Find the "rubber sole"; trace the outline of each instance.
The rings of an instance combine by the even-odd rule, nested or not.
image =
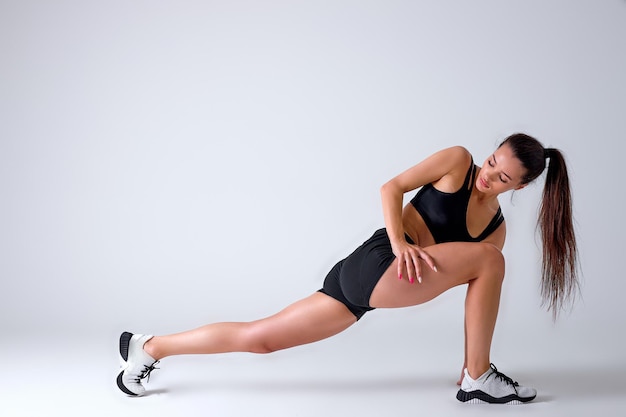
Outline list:
[[[494,404],[489,402],[484,401],[477,398],[463,402],[466,404]],[[511,401],[504,403],[495,403],[495,404],[508,405],[519,405],[524,404],[524,403],[518,400],[511,400]]]
[[[493,404],[520,405],[533,400],[537,396],[528,397],[524,398],[514,394],[509,395],[505,397],[496,398],[479,390],[467,392],[461,389],[457,393],[456,398],[463,403],[480,404],[488,403]]]
[[[124,385],[122,381],[123,371],[119,373],[117,377],[117,384],[118,388],[126,394],[129,395],[133,396],[137,396],[137,394],[127,389]]]
[[[119,351],[122,358],[125,362],[128,360],[129,343],[133,335],[132,333],[127,332],[123,332],[120,337],[119,346]]]
[[[129,344],[133,334],[128,332],[123,332],[120,337],[119,344],[119,351],[122,358],[124,362],[128,361]],[[125,387],[122,381],[124,370],[122,370],[118,375],[116,379],[117,385],[120,390],[126,394],[133,396],[137,396],[137,394],[131,391]],[[125,363],[122,365],[126,368]]]

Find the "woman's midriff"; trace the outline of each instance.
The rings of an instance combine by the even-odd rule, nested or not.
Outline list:
[[[435,244],[434,238],[425,223],[421,215],[417,211],[412,204],[408,203],[404,208],[402,217],[404,230],[419,246],[424,247],[430,246]]]

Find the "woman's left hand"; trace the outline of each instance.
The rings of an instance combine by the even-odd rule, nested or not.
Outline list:
[[[425,262],[431,269],[437,272],[437,269],[432,258],[424,249],[417,245],[411,244],[405,241],[392,243],[392,250],[398,261],[398,278],[401,279],[406,276],[410,283],[414,282],[416,277],[420,284],[422,281],[420,260]]]

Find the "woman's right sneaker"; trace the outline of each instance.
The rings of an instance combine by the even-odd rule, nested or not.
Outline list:
[[[148,335],[133,334],[128,332],[123,332],[120,337],[119,345],[119,349],[122,361],[122,370],[117,377],[117,384],[120,390],[129,395],[134,396],[140,396],[144,394],[145,390],[141,382],[142,379],[149,377],[150,373],[155,369],[154,365],[159,362],[144,352],[143,345],[154,336]]]
[[[521,386],[506,375],[498,371],[494,364],[490,364],[490,369],[475,380],[471,378],[466,368],[465,375],[462,382],[461,387],[457,394],[457,399],[462,402],[479,403],[514,404],[520,404],[531,401],[535,398],[537,393],[535,389]]]

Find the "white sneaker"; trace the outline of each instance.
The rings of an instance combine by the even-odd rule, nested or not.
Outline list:
[[[490,369],[482,375],[476,380],[472,379],[466,368],[464,371],[465,374],[460,389],[457,394],[457,399],[462,402],[477,403],[518,404],[533,400],[537,393],[535,389],[521,386],[510,378],[497,370],[496,366],[490,363]]]
[[[119,345],[119,349],[122,360],[122,370],[117,377],[117,384],[120,390],[129,395],[136,396],[140,396],[145,393],[145,389],[141,383],[141,380],[149,376],[151,372],[155,369],[154,365],[158,362],[143,350],[144,344],[154,336],[134,334],[127,332],[123,332],[120,337]]]

